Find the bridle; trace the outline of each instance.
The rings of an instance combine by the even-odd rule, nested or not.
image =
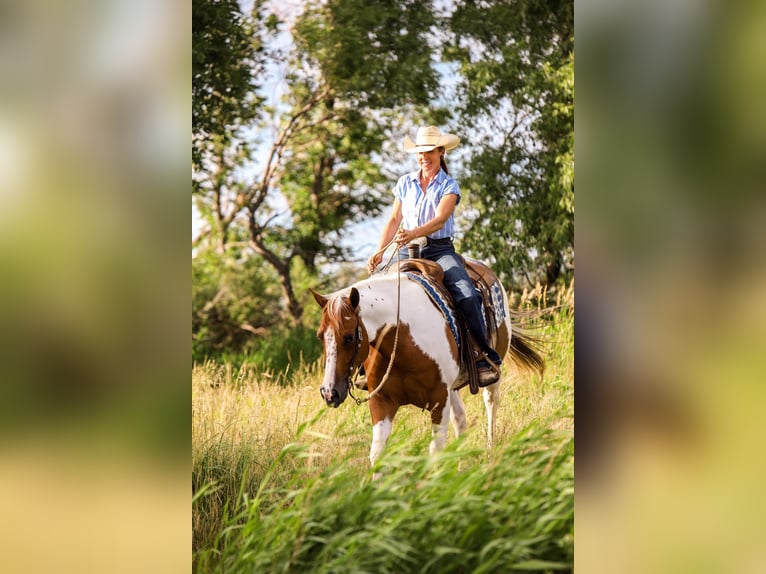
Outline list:
[[[359,312],[357,309],[355,316],[357,323],[355,331],[356,347],[355,351],[350,360],[344,377],[347,383],[347,394],[355,401],[357,405],[361,405],[365,401],[354,396],[352,390],[356,376],[354,376],[352,381],[352,374],[357,357],[361,349],[362,343],[362,324]]]
[[[356,328],[354,332],[355,334],[356,348],[354,354],[351,358],[346,372],[346,378],[350,378],[351,373],[353,370],[355,361],[360,350],[361,350],[362,342],[361,321],[360,321],[358,313],[356,315],[357,324]]]

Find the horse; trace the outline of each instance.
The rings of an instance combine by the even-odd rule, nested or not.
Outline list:
[[[317,336],[323,343],[324,373],[319,392],[328,406],[338,408],[345,400],[351,390],[353,373],[363,364],[366,374],[369,393],[367,397],[372,421],[372,440],[369,456],[372,467],[381,453],[391,433],[393,420],[400,406],[410,405],[430,411],[432,436],[428,452],[433,453],[445,447],[450,419],[457,437],[466,430],[465,407],[458,390],[467,384],[467,369],[461,369],[457,320],[452,304],[434,288],[429,278],[413,273],[397,271],[373,276],[327,296],[309,289],[322,310]],[[544,363],[529,335],[512,329],[506,291],[497,280],[493,287],[496,308],[501,306],[494,349],[504,358],[509,352],[512,363],[517,367],[542,373]],[[483,388],[483,399],[487,416],[487,447],[491,448],[494,440],[496,416],[500,397],[500,380]]]

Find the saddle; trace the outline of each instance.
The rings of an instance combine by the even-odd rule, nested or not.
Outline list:
[[[497,276],[490,268],[480,261],[458,255],[463,262],[469,277],[482,298],[488,342],[495,348],[497,344],[498,318],[505,315],[505,309],[497,309],[498,304],[502,307],[502,299],[492,293],[499,283]],[[456,389],[459,389],[468,384],[473,395],[479,392],[479,379],[476,364],[476,357],[480,354],[480,350],[473,340],[460,314],[456,313],[461,318],[458,322],[459,336],[461,342],[460,347],[461,372],[465,372],[467,380]],[[453,297],[443,283],[444,272],[438,263],[424,259],[408,259],[400,263],[399,268],[401,272],[416,273],[427,279],[445,300],[449,302],[452,309],[457,310]]]
[[[418,273],[431,280],[439,286],[444,288],[443,281],[444,272],[439,264],[430,260],[416,258],[418,259],[407,259],[400,262],[399,269],[402,272],[411,272]],[[452,301],[452,297],[450,295],[447,300]]]

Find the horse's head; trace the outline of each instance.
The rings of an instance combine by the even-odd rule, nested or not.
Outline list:
[[[348,297],[336,296],[329,298],[323,296],[312,289],[311,292],[317,302],[322,308],[321,322],[317,334],[323,344],[324,358],[324,375],[320,390],[321,396],[329,406],[338,407],[347,397],[353,372],[366,358],[369,351],[369,342],[363,325],[361,321],[359,304],[360,298],[358,290],[352,287]]]

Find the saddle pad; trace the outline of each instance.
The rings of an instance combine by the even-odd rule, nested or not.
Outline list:
[[[492,300],[492,305],[495,317],[496,325],[501,325],[507,316],[507,312],[505,308],[501,288],[499,281],[494,281],[490,287],[490,292]]]
[[[452,307],[429,281],[419,274],[405,272],[404,275],[421,285],[430,298],[440,310],[447,321],[457,344],[459,350],[461,346],[461,340],[457,323],[457,318]]]

